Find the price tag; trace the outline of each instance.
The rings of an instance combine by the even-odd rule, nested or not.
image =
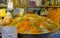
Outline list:
[[[8,7],[6,8],[10,9],[13,9],[13,2],[8,2]]]
[[[20,8],[20,13],[18,13],[22,16],[24,13],[24,8]]]
[[[15,8],[17,9],[14,9],[13,16],[14,14],[14,16],[19,14],[20,8]]]

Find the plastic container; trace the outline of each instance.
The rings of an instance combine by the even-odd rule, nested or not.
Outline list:
[[[2,28],[2,38],[17,38],[17,31],[15,27],[10,26],[6,26]]]

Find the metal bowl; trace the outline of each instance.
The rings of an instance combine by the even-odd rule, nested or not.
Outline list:
[[[49,36],[53,33],[48,33],[46,34],[18,34],[18,38],[50,38],[52,36]]]
[[[37,34],[18,34],[18,38],[52,38],[52,36],[51,35],[55,33],[58,29],[54,31],[49,33]]]
[[[51,33],[39,34],[18,34],[18,38],[51,38],[52,36],[51,35],[56,32],[51,32]]]

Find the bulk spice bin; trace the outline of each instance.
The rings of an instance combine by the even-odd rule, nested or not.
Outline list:
[[[35,15],[35,14],[28,14],[23,16],[23,17],[20,17],[14,20],[14,21],[10,24],[16,27],[18,31],[18,36],[19,38],[37,38],[38,37],[38,38],[50,38],[51,37],[50,34],[52,34],[59,29],[59,25],[57,24],[55,25],[55,23],[52,21],[50,19],[43,17],[43,16]],[[44,19],[43,18],[44,18]],[[52,27],[53,27],[53,28]],[[54,30],[55,29],[55,30]],[[54,31],[53,30],[54,30]]]

